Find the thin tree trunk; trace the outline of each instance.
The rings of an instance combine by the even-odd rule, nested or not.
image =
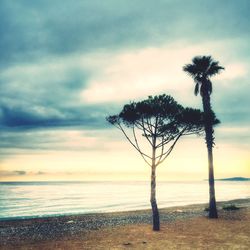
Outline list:
[[[156,200],[156,177],[155,173],[156,169],[155,165],[152,165],[151,172],[151,196],[150,200],[152,209],[153,229],[154,231],[158,231],[160,230],[160,226],[159,213]]]
[[[209,218],[218,218],[217,210],[216,205],[215,191],[214,182],[214,177],[213,156],[213,152],[212,152],[214,140],[213,133],[214,131],[212,126],[212,122],[211,115],[212,113],[210,101],[210,96],[208,95],[203,95],[202,99],[204,112],[205,116],[205,137],[207,146],[208,156],[208,163],[209,191]]]
[[[217,210],[216,205],[215,191],[214,182],[214,178],[213,161],[212,148],[208,148],[208,153],[209,171],[209,218],[218,218]]]
[[[159,213],[156,200],[156,157],[156,130],[158,119],[156,118],[155,124],[155,128],[154,135],[152,138],[152,157],[151,176],[151,195],[150,200],[152,209],[153,229],[155,231],[159,231],[160,229],[160,224]]]

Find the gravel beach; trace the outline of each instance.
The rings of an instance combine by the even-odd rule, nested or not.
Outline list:
[[[88,214],[68,216],[41,218],[14,220],[8,220],[0,221],[0,249],[37,249],[35,248],[25,248],[25,244],[31,244],[33,247],[37,244],[52,241],[60,241],[61,239],[79,237],[86,235],[90,232],[93,232],[108,228],[120,228],[124,226],[139,225],[146,225],[151,226],[151,210],[143,210],[139,211],[120,212],[97,214]],[[196,204],[193,205],[160,209],[160,217],[162,225],[166,225],[188,219],[199,217],[206,217],[207,212],[203,211],[207,204]],[[221,208],[228,204],[234,204],[241,208],[240,210],[249,209],[250,207],[250,199],[242,199],[240,200],[236,200],[224,202],[218,202],[219,215],[221,215],[224,219],[237,220],[241,220],[240,214],[229,211],[225,211]],[[78,249],[86,249],[81,247]]]

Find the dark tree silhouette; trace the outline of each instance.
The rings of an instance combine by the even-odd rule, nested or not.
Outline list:
[[[170,96],[164,95],[150,97],[145,100],[137,102],[133,102],[124,106],[120,114],[107,117],[107,121],[123,132],[126,138],[139,153],[144,160],[151,168],[151,193],[150,200],[152,209],[153,221],[153,230],[157,231],[160,230],[160,222],[156,199],[156,167],[164,161],[169,156],[177,142],[184,135],[198,134],[204,132],[204,117],[201,111],[189,108],[184,108],[180,105]],[[141,145],[143,139],[146,140],[148,147],[150,148],[142,150]],[[138,137],[139,133],[143,137]],[[217,121],[214,116],[214,121],[217,122]]]
[[[212,150],[214,143],[214,136],[213,123],[211,118],[214,114],[212,110],[210,100],[210,96],[212,92],[212,84],[209,78],[219,73],[225,68],[220,66],[218,61],[214,61],[211,56],[197,56],[192,59],[192,64],[186,64],[182,69],[189,74],[193,78],[195,83],[195,87],[194,91],[195,95],[200,94],[202,98],[202,102],[203,106],[205,122],[205,138],[207,146],[208,155],[209,173],[209,218],[218,218],[216,203],[214,183],[214,179],[213,154]]]

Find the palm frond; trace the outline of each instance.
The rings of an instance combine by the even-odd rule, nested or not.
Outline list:
[[[207,72],[208,77],[209,76],[213,76],[220,73],[222,69],[223,71],[225,68],[219,65],[219,62],[212,62]]]
[[[212,61],[212,57],[210,56],[197,56],[192,59],[193,65],[195,65],[196,71],[197,72],[199,72],[199,74],[204,74],[208,70],[210,65]]]
[[[196,69],[195,65],[191,64],[187,64],[183,67],[183,71],[187,72],[190,76],[194,78],[197,72],[196,73]]]
[[[200,84],[198,83],[196,83],[194,91],[195,96],[197,96],[199,92],[199,90]]]
[[[202,95],[207,94],[211,95],[212,91],[212,84],[209,78],[214,75],[219,74],[221,70],[224,70],[224,67],[220,66],[218,61],[214,61],[214,59],[210,56],[197,56],[192,59],[192,63],[190,64],[186,64],[183,68],[183,70],[189,74],[194,80],[196,84],[195,87],[194,92],[196,96],[199,92]]]
[[[212,82],[208,79],[206,83],[207,87],[206,85],[206,89],[209,95],[212,93]]]
[[[212,92],[212,83],[209,79],[205,79],[205,81],[204,79],[200,85],[200,92],[201,96],[208,95],[210,95]]]
[[[195,78],[194,76],[194,81],[197,83],[201,83],[203,78],[202,74],[198,73],[200,74],[196,74]]]
[[[193,58],[192,61],[194,65],[199,65],[200,61],[202,60],[202,56],[197,56]]]
[[[206,92],[206,88],[204,84],[203,83],[200,87],[200,95],[203,96],[204,96],[204,95]]]
[[[209,68],[211,64],[212,60],[212,57],[210,56],[203,56],[201,60],[200,61],[200,66],[203,72],[206,72]]]

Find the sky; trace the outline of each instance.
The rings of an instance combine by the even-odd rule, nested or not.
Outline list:
[[[221,74],[212,78],[213,92],[211,99],[213,110],[222,123],[215,130],[216,143],[214,150],[215,178],[238,176],[250,177],[250,101],[249,97],[250,89],[250,46],[249,19],[250,0],[212,0],[208,1],[200,0],[181,1],[177,0],[137,0],[75,1],[21,0],[15,1],[1,0],[0,5],[0,181],[95,180],[148,180],[150,172],[149,168],[117,129],[107,123],[105,117],[119,112],[125,103],[144,99],[151,95],[168,94],[185,107],[202,108],[200,96],[194,97],[194,81],[181,69],[185,64],[190,63],[193,57],[199,55],[210,55],[226,68]],[[207,178],[207,155],[205,142],[203,137],[190,136],[180,140],[170,157],[157,169],[157,179],[162,180],[202,180]]]

